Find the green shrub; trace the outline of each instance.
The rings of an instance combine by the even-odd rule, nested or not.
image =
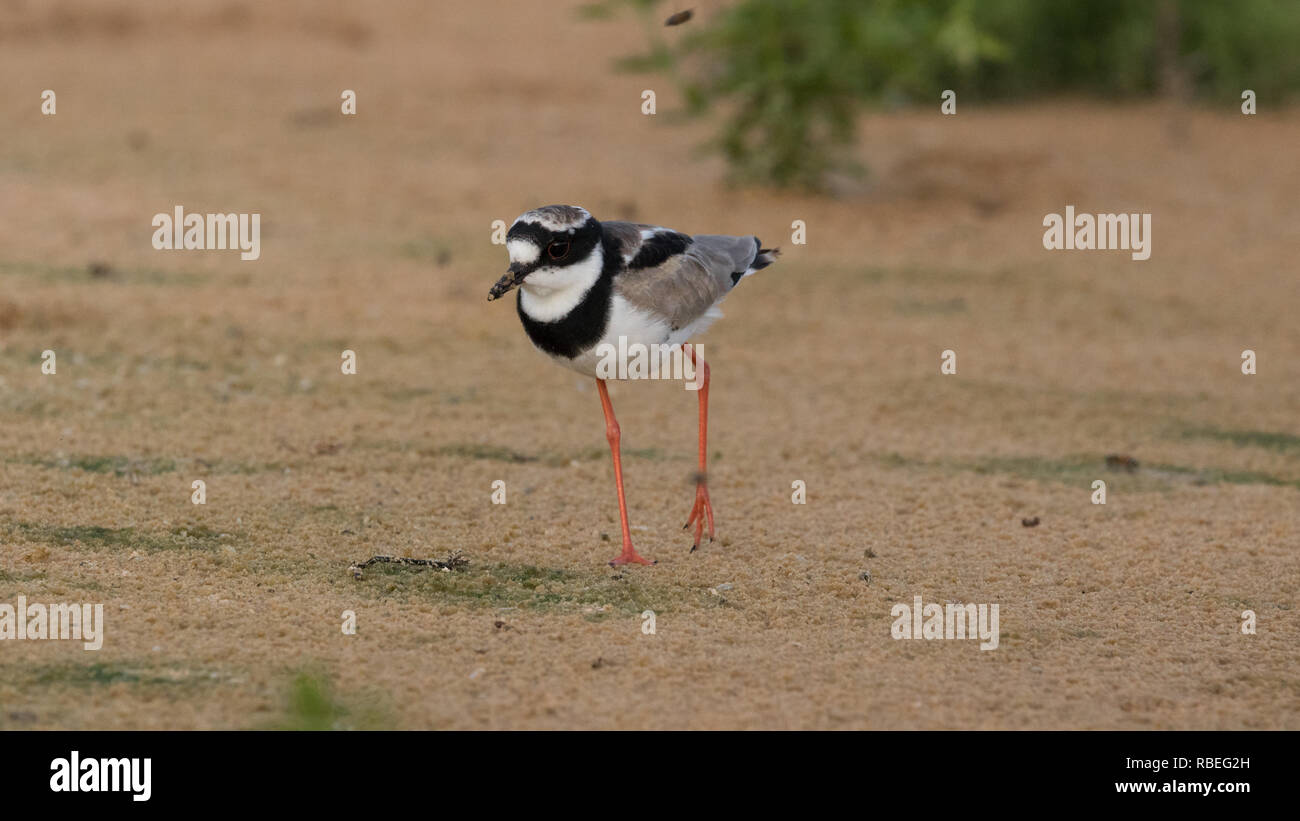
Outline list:
[[[625,8],[634,10],[647,28],[648,50],[619,61],[619,69],[665,73],[681,90],[689,115],[720,114],[722,123],[711,145],[725,156],[733,181],[810,188],[820,188],[830,171],[855,169],[848,148],[855,142],[857,118],[867,105],[938,104],[943,89],[956,89],[961,101],[1012,100],[1065,92],[1120,97],[1182,92],[1220,101],[1237,100],[1245,87],[1276,104],[1300,86],[1300,4],[1293,0],[1155,0],[769,0],[736,0],[710,19],[694,19],[681,28],[663,29],[662,21],[672,9],[658,0],[602,0],[583,9],[589,18],[608,18]]]

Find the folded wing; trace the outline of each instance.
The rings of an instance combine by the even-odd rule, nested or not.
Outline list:
[[[696,235],[692,237],[666,229],[628,223],[605,223],[603,227],[615,237],[623,255],[626,266],[614,280],[615,291],[633,306],[662,318],[675,330],[685,326],[702,316],[721,300],[746,274],[765,266],[769,259],[756,266],[760,253],[760,242],[753,236]]]

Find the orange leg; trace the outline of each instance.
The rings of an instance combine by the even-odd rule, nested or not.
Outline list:
[[[633,547],[631,540],[622,474],[620,450],[620,431],[604,380],[596,379],[606,422],[606,433],[612,455],[622,529],[623,546],[620,555],[608,563],[612,566],[633,563],[648,565],[656,563],[639,556]]]
[[[694,346],[684,346],[696,368],[702,369],[702,382],[699,392],[699,449],[698,453],[699,469],[697,476],[696,498],[688,520],[683,529],[689,529],[693,522],[695,526],[694,539],[691,553],[698,548],[706,519],[710,543],[714,540],[714,517],[706,485],[707,475],[706,463],[707,443],[707,415],[710,368],[701,356],[697,359]]]

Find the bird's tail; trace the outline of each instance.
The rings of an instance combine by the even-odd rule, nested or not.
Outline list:
[[[771,265],[780,254],[779,248],[766,249],[761,247],[761,241],[755,236],[754,239],[757,251],[754,259],[744,271],[733,274],[733,283],[738,284],[741,279]]]
[[[736,286],[744,278],[772,264],[781,253],[778,248],[766,249],[761,247],[761,242],[757,237],[753,237],[756,248],[755,256],[746,269],[731,274],[732,287]]]
[[[772,264],[779,257],[781,252],[779,248],[772,248],[766,249],[760,247],[754,260],[749,267],[746,273],[751,273],[762,269]]]

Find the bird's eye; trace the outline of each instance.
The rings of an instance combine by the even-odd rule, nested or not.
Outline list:
[[[553,260],[559,260],[564,258],[568,254],[570,246],[569,242],[565,241],[556,241],[549,244],[547,248],[548,256]]]

